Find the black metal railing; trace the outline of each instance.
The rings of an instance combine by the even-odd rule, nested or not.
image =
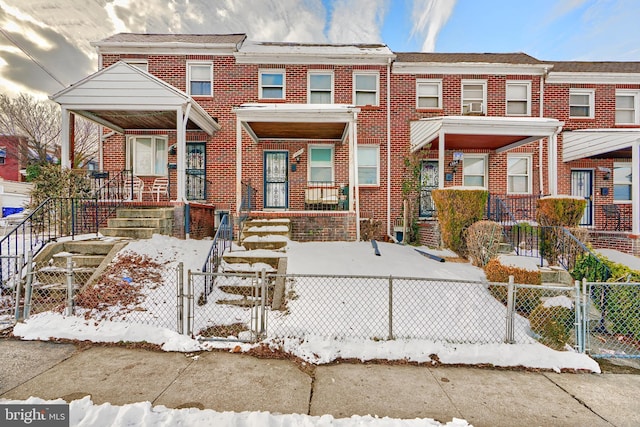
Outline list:
[[[334,210],[348,210],[349,202],[348,186],[344,185],[340,186],[328,181],[308,181],[305,190],[305,210],[321,211]]]
[[[217,230],[213,239],[212,245],[202,268],[202,273],[217,273],[224,253],[231,248],[233,239],[233,229],[231,219],[229,215],[224,215],[221,220]],[[205,284],[205,288],[202,294],[201,298],[204,298],[205,303],[208,296],[213,290],[215,276],[207,276]]]
[[[257,191],[251,184],[251,180],[246,181],[242,181],[241,184],[242,187],[241,204],[239,212],[240,216],[239,220],[242,224],[248,217],[251,211],[256,208],[256,201]]]
[[[501,223],[507,220],[515,222],[536,222],[537,201],[542,197],[539,195],[505,195],[489,194],[487,206],[487,217],[492,220]],[[509,217],[505,219],[505,213]]]
[[[114,173],[110,179],[104,179],[99,187],[94,190],[92,200],[87,200],[83,209],[78,217],[81,221],[93,220],[96,233],[101,225],[114,216],[117,208],[121,207],[126,200],[135,199],[133,174],[131,170],[124,170]],[[108,176],[109,172],[104,172]],[[88,212],[93,209],[92,213]]]

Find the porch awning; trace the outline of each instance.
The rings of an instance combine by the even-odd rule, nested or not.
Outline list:
[[[597,129],[570,131],[563,132],[563,161],[568,162],[574,160],[585,158],[626,158],[631,159],[632,155],[632,147],[634,143],[640,141],[640,128],[632,129]]]
[[[344,142],[348,135],[348,124],[354,122],[360,109],[352,105],[336,104],[281,104],[254,103],[240,105],[233,110],[243,127],[255,142],[266,140],[297,140],[301,139],[333,141]]]
[[[442,131],[446,136],[446,149],[467,149],[480,148],[504,151],[556,134],[564,124],[556,119],[524,117],[496,117],[474,116],[446,116],[441,117],[421,119],[410,123],[411,131],[410,141],[411,151],[416,152],[431,143],[431,148],[439,148],[439,136]]]
[[[123,134],[129,129],[175,130],[183,124],[177,123],[176,111],[181,110],[183,114],[188,111],[187,129],[200,129],[211,135],[220,129],[220,125],[197,103],[187,94],[146,72],[122,61],[95,73],[50,97],[66,110]]]

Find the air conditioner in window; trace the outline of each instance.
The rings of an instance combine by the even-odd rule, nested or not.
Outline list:
[[[483,111],[483,106],[482,102],[472,102],[468,104],[469,106],[469,113],[482,113]]]

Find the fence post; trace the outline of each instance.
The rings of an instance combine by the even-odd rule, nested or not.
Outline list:
[[[183,262],[180,262],[177,267],[176,274],[177,272],[177,330],[179,334],[184,334],[184,290],[183,269],[184,265]]]
[[[582,316],[583,314],[582,323],[582,331],[583,335],[582,339],[583,347],[583,352],[587,352],[587,340],[589,332],[589,315],[590,293],[590,289],[588,293],[587,281],[586,277],[582,279],[582,299],[583,303]]]
[[[27,254],[27,259],[26,268],[27,266],[25,291],[24,306],[23,319],[27,319],[30,314],[31,301],[32,295],[32,285],[33,277],[32,268],[33,258],[33,254],[30,250]]]
[[[506,328],[505,343],[512,344],[514,341],[514,335],[513,324],[514,318],[515,296],[514,276],[510,274],[508,285],[507,305],[506,320]]]
[[[66,315],[70,317],[73,313],[73,261],[71,256],[67,256],[66,267],[66,278],[67,292]]]
[[[22,277],[23,255],[19,255],[16,259],[16,263],[14,275],[14,281],[16,282],[15,297],[15,320],[16,322],[20,320],[21,311],[20,308],[20,299],[22,292]]]
[[[388,296],[389,294],[388,303],[388,307],[389,319],[388,323],[389,327],[388,334],[388,339],[393,341],[393,279],[390,274],[388,284]]]
[[[576,280],[574,283],[575,287],[575,318],[574,323],[576,334],[576,350],[581,353],[584,353],[584,345],[582,327],[582,299],[580,289],[580,281]]]
[[[261,297],[260,320],[260,335],[263,336],[266,332],[266,322],[265,318],[266,310],[266,292],[267,294],[266,287],[266,269],[263,268],[261,272]]]

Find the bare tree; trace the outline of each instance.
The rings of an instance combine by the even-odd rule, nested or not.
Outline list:
[[[51,161],[59,152],[61,129],[61,115],[59,105],[47,100],[38,100],[25,93],[13,98],[5,94],[0,94],[0,134],[16,136],[20,136],[20,142],[15,153],[22,165],[29,163],[43,164]],[[79,167],[96,158],[99,139],[99,126],[80,118],[76,118],[75,131],[75,150],[73,167]]]

